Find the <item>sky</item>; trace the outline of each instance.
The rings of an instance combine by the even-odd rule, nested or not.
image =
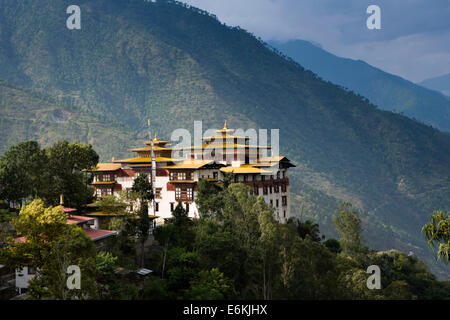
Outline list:
[[[183,0],[187,3],[216,15],[220,21],[230,26],[240,26],[266,41],[272,40],[285,41],[295,39],[307,40],[320,45],[324,49],[338,56],[362,60],[385,71],[415,82],[450,73],[450,0]],[[366,11],[369,5],[378,5],[381,10],[381,30],[369,30],[365,24],[370,15]]]

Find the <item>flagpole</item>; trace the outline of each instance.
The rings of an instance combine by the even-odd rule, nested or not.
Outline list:
[[[151,178],[153,195],[156,196],[155,190],[156,178],[156,164],[154,150],[154,142],[152,138],[151,131],[151,122],[149,118],[148,120],[148,131],[150,140],[151,150]],[[152,202],[153,204],[153,214],[155,217],[156,213],[156,203],[154,198]]]

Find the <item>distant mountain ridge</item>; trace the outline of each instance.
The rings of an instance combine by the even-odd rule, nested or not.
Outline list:
[[[139,0],[83,0],[78,3],[82,12],[82,30],[67,30],[65,10],[72,2],[64,0],[2,0],[0,15],[0,77],[21,89],[12,92],[7,85],[1,93],[0,126],[3,135],[0,147],[1,153],[18,140],[37,139],[45,145],[59,138],[74,139],[92,143],[104,162],[122,155],[145,139],[147,119],[152,119],[152,126],[159,136],[169,139],[173,129],[181,128],[192,130],[194,120],[203,120],[203,128],[216,128],[228,119],[228,126],[234,128],[280,128],[280,152],[296,164],[290,181],[295,212],[320,223],[321,230],[329,237],[337,235],[332,220],[338,209],[338,201],[350,201],[363,210],[364,234],[371,246],[381,250],[396,248],[407,252],[412,251],[431,265],[434,271],[442,277],[448,277],[448,270],[435,264],[420,230],[433,210],[450,208],[450,136],[401,115],[379,109],[364,98],[331,83],[323,81],[315,74],[267,49],[266,45],[241,28],[230,28],[205,12],[169,1],[150,2]],[[22,103],[29,98],[28,90],[42,94],[55,102]],[[15,111],[27,121],[11,118]],[[30,114],[43,114],[44,121]]]
[[[424,87],[439,91],[436,87],[420,86],[395,75],[390,74],[368,64],[364,61],[338,57],[307,41],[301,40],[292,40],[285,42],[269,41],[269,44],[307,69],[311,70],[325,80],[345,87],[368,98],[373,103],[382,109],[402,113],[408,116],[432,125],[444,131],[450,132],[450,101],[441,95]],[[450,86],[445,87],[450,91]],[[435,83],[431,79],[429,83]]]
[[[450,99],[450,74],[445,74],[447,75],[444,75],[427,79],[419,83],[419,85],[421,85],[432,90],[440,91],[441,93],[445,95]]]

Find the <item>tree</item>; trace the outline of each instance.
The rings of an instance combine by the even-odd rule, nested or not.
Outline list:
[[[435,211],[431,216],[430,222],[423,226],[422,231],[425,235],[428,240],[428,246],[430,246],[434,249],[438,245],[438,249],[436,253],[436,257],[441,260],[447,263],[449,262],[450,250],[450,215],[441,211]]]
[[[205,270],[201,271],[195,279],[190,282],[190,288],[184,292],[184,298],[190,300],[214,300],[233,299],[236,297],[236,293],[234,287],[233,281],[225,277],[217,268],[214,268],[206,272]]]
[[[144,285],[141,291],[141,296],[140,298],[144,300],[165,300],[168,298],[167,285],[166,281],[157,277],[153,276],[149,276],[145,281]]]
[[[196,200],[197,207],[199,211],[200,218],[206,217],[210,217],[218,214],[223,206],[223,201],[221,192],[220,188],[216,184],[211,182],[207,180],[200,180],[198,183],[198,187]]]
[[[341,252],[342,251],[341,246],[339,241],[333,238],[332,238],[325,240],[324,244],[330,251],[337,254]]]
[[[79,208],[84,204],[92,200],[92,187],[90,189],[88,177],[81,170],[91,168],[97,165],[99,157],[90,144],[80,143],[76,142],[70,143],[66,141],[59,141],[51,147],[46,149],[46,153],[49,161],[48,169],[51,176],[51,183],[49,184],[44,197],[49,204],[57,204],[59,199],[59,195],[64,194],[65,205]]]
[[[260,228],[259,249],[261,256],[262,263],[263,295],[264,300],[272,299],[273,293],[273,285],[279,272],[279,259],[280,237],[279,223],[274,219],[273,210],[270,208],[262,197],[258,197],[255,206],[258,216],[258,220]]]
[[[202,269],[202,261],[201,257],[198,253],[186,250],[185,248],[175,247],[168,250],[166,270],[167,276],[167,288],[169,292],[170,298],[175,299],[183,298],[185,291],[190,288],[190,281],[198,276]]]
[[[310,220],[307,220],[303,222],[300,219],[296,218],[289,218],[288,223],[294,224],[299,235],[302,239],[305,239],[307,235],[308,236],[314,241],[320,242],[323,239],[320,235],[319,225]]]
[[[40,147],[38,143],[34,141],[28,141],[19,143],[8,150],[0,159],[0,198],[6,200],[11,203],[21,203],[22,199],[29,197],[38,197],[41,193],[42,188],[44,184],[45,174],[47,170],[47,158],[44,151]]]
[[[62,141],[55,143],[52,147],[42,150],[37,142],[33,141],[19,143],[8,150],[0,160],[0,198],[5,199],[13,203],[21,203],[22,199],[29,198],[41,198],[49,205],[57,205],[61,194],[65,195],[65,205],[79,208],[87,202],[92,200],[92,189],[89,185],[88,177],[81,170],[91,168],[97,164],[99,157],[90,144]]]
[[[154,196],[151,182],[146,174],[140,174],[134,181],[132,189],[132,192],[136,193],[140,203],[140,206],[137,212],[139,218],[137,222],[137,233],[139,240],[141,244],[141,268],[144,264],[145,248],[145,243],[148,238],[151,224],[151,220],[149,216],[148,211],[149,201],[153,201]]]
[[[344,203],[340,205],[340,211],[338,215],[333,218],[333,220],[339,233],[341,237],[340,242],[344,253],[352,257],[356,257],[362,251],[363,245],[364,240],[361,234],[362,230],[361,221],[358,213],[356,210],[352,210],[352,205],[348,203]]]
[[[114,256],[108,252],[102,252],[96,255],[96,281],[99,298],[104,300],[115,299],[121,299],[121,287],[116,280],[115,276],[114,271],[118,258]]]
[[[96,202],[96,205],[102,213],[103,212],[110,214],[116,214],[118,215],[125,214],[125,212],[127,205],[124,201],[118,199],[113,195],[106,195]]]

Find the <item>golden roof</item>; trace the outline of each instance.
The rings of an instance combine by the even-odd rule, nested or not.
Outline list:
[[[94,212],[92,213],[88,213],[87,216],[122,216],[125,214],[121,214],[113,212]]]
[[[148,147],[143,147],[139,148],[129,149],[129,151],[137,152],[138,151],[150,151],[152,150],[151,146],[146,146]],[[173,149],[169,147],[165,147],[155,146],[154,149],[155,151],[160,150],[171,150]]]
[[[269,174],[273,172],[259,168],[254,167],[251,165],[242,165],[239,167],[225,167],[220,169],[220,171],[227,173],[244,174],[261,174],[265,173]]]
[[[212,140],[212,139],[216,140],[223,139],[221,140],[234,139],[249,139],[249,137],[244,136],[240,136],[225,134],[221,135],[216,135],[205,137],[204,136],[203,140]]]
[[[95,172],[101,172],[116,171],[120,169],[121,169],[121,165],[116,163],[98,163],[96,167],[88,170],[84,170],[84,171]]]
[[[115,181],[96,181],[98,182],[93,182],[90,184],[95,185],[107,185],[114,184],[117,182]]]
[[[162,168],[169,169],[198,169],[207,164],[214,162],[214,160],[185,160],[178,164],[164,167]]]
[[[284,159],[286,158],[287,159],[285,156],[278,156],[274,157],[272,156],[270,157],[263,157],[259,160],[262,162],[279,162]]]
[[[184,147],[174,148],[174,150],[179,150],[200,149],[271,149],[271,146],[250,145],[240,144],[204,144],[200,146],[192,146]]]
[[[194,180],[170,180],[169,183],[181,184],[186,183],[190,184],[195,183],[197,182]]]
[[[120,160],[116,160],[115,163],[151,163],[152,162],[151,157],[134,157],[136,158],[132,158]],[[170,162],[177,161],[177,159],[170,158],[164,157],[155,157],[155,161],[158,162]]]

